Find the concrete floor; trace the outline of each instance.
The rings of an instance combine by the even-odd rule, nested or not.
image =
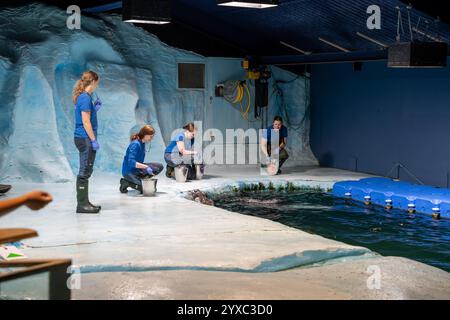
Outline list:
[[[347,179],[358,179],[367,175],[340,170],[314,167],[286,168],[283,175],[272,177],[261,177],[257,167],[209,167],[204,180],[180,184],[161,176],[158,182],[158,195],[152,198],[143,198],[133,191],[124,196],[118,192],[118,176],[94,176],[92,180],[91,201],[102,205],[103,209],[100,215],[78,215],[74,213],[75,199],[74,184],[16,184],[8,196],[14,196],[33,189],[43,189],[53,194],[55,201],[39,213],[23,208],[1,219],[0,227],[28,227],[39,231],[40,237],[24,241],[26,255],[31,258],[69,257],[82,271],[81,289],[73,291],[73,299],[311,299],[417,299],[450,298],[450,274],[442,270],[403,258],[381,257],[365,248],[355,247],[314,235],[264,219],[237,214],[184,199],[180,193],[197,188],[209,190],[243,182],[273,181],[278,182],[293,181],[300,184],[330,188],[335,181]],[[370,265],[381,269],[381,285],[380,289],[369,289],[366,283],[370,276]]]

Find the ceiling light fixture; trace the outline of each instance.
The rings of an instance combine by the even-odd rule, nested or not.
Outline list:
[[[152,24],[158,24],[162,25],[164,24],[168,24],[171,22],[169,21],[152,20],[138,19],[127,19],[129,20],[124,20],[124,22],[135,23]]]
[[[239,1],[221,0],[217,0],[217,4],[221,6],[239,7],[246,8],[252,8],[261,9],[274,7],[278,6],[279,1],[277,0],[243,0]]]

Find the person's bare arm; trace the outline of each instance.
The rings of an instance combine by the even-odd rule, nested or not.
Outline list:
[[[136,162],[136,168],[139,169],[147,169],[148,167],[149,166],[138,162]]]
[[[185,147],[184,141],[177,141],[177,145],[179,152],[183,155],[194,155],[198,153],[196,151],[188,150]]]
[[[82,120],[84,128],[87,134],[91,141],[97,140],[96,139],[92,126],[90,119],[90,112],[88,111],[83,111],[81,112],[82,116]]]
[[[23,205],[27,206],[33,210],[40,210],[53,200],[52,196],[46,192],[40,191],[34,191],[29,193],[28,193],[19,197],[5,200],[0,202],[0,217],[7,214]]]
[[[261,138],[260,146],[261,150],[265,155],[267,157],[269,157],[267,149],[267,140],[265,138]]]

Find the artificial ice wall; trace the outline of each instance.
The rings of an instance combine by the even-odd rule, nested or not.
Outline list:
[[[73,180],[78,168],[78,153],[73,143],[74,107],[71,101],[71,93],[74,84],[84,70],[91,69],[100,74],[101,82],[97,92],[103,102],[103,107],[99,114],[99,140],[101,147],[96,163],[96,172],[120,173],[122,159],[129,141],[129,135],[145,123],[153,125],[158,133],[148,148],[147,160],[163,162],[163,151],[170,138],[172,131],[190,121],[203,121],[203,130],[210,128],[260,128],[263,124],[257,121],[243,119],[240,112],[220,98],[214,97],[214,86],[221,81],[245,78],[238,59],[206,58],[197,54],[167,46],[155,36],[136,26],[122,22],[120,16],[102,15],[95,17],[81,17],[81,30],[69,30],[66,26],[67,14],[64,10],[39,4],[32,4],[27,6],[0,10],[0,181],[64,182]],[[315,164],[316,160],[309,149],[309,119],[308,114],[309,80],[272,66],[274,79],[283,81],[278,84],[284,95],[274,89],[275,80],[271,80],[271,95],[268,113],[269,118],[276,114],[282,114],[290,127],[289,147],[292,155],[290,164]],[[177,89],[177,66],[179,62],[206,63],[206,88],[201,90]]]

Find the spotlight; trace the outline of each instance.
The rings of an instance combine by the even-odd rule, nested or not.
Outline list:
[[[171,22],[169,21],[154,20],[136,19],[127,19],[129,20],[124,20],[124,22],[134,23],[151,24],[160,24],[158,25],[168,24]]]
[[[217,0],[217,4],[221,6],[241,7],[246,8],[253,8],[262,9],[267,8],[274,7],[278,6],[279,1],[277,0],[243,0],[239,1],[221,0]]]
[[[158,24],[167,24],[171,22],[171,0],[154,0],[150,1],[146,0],[124,0],[123,5],[122,20],[126,22],[135,23]]]

